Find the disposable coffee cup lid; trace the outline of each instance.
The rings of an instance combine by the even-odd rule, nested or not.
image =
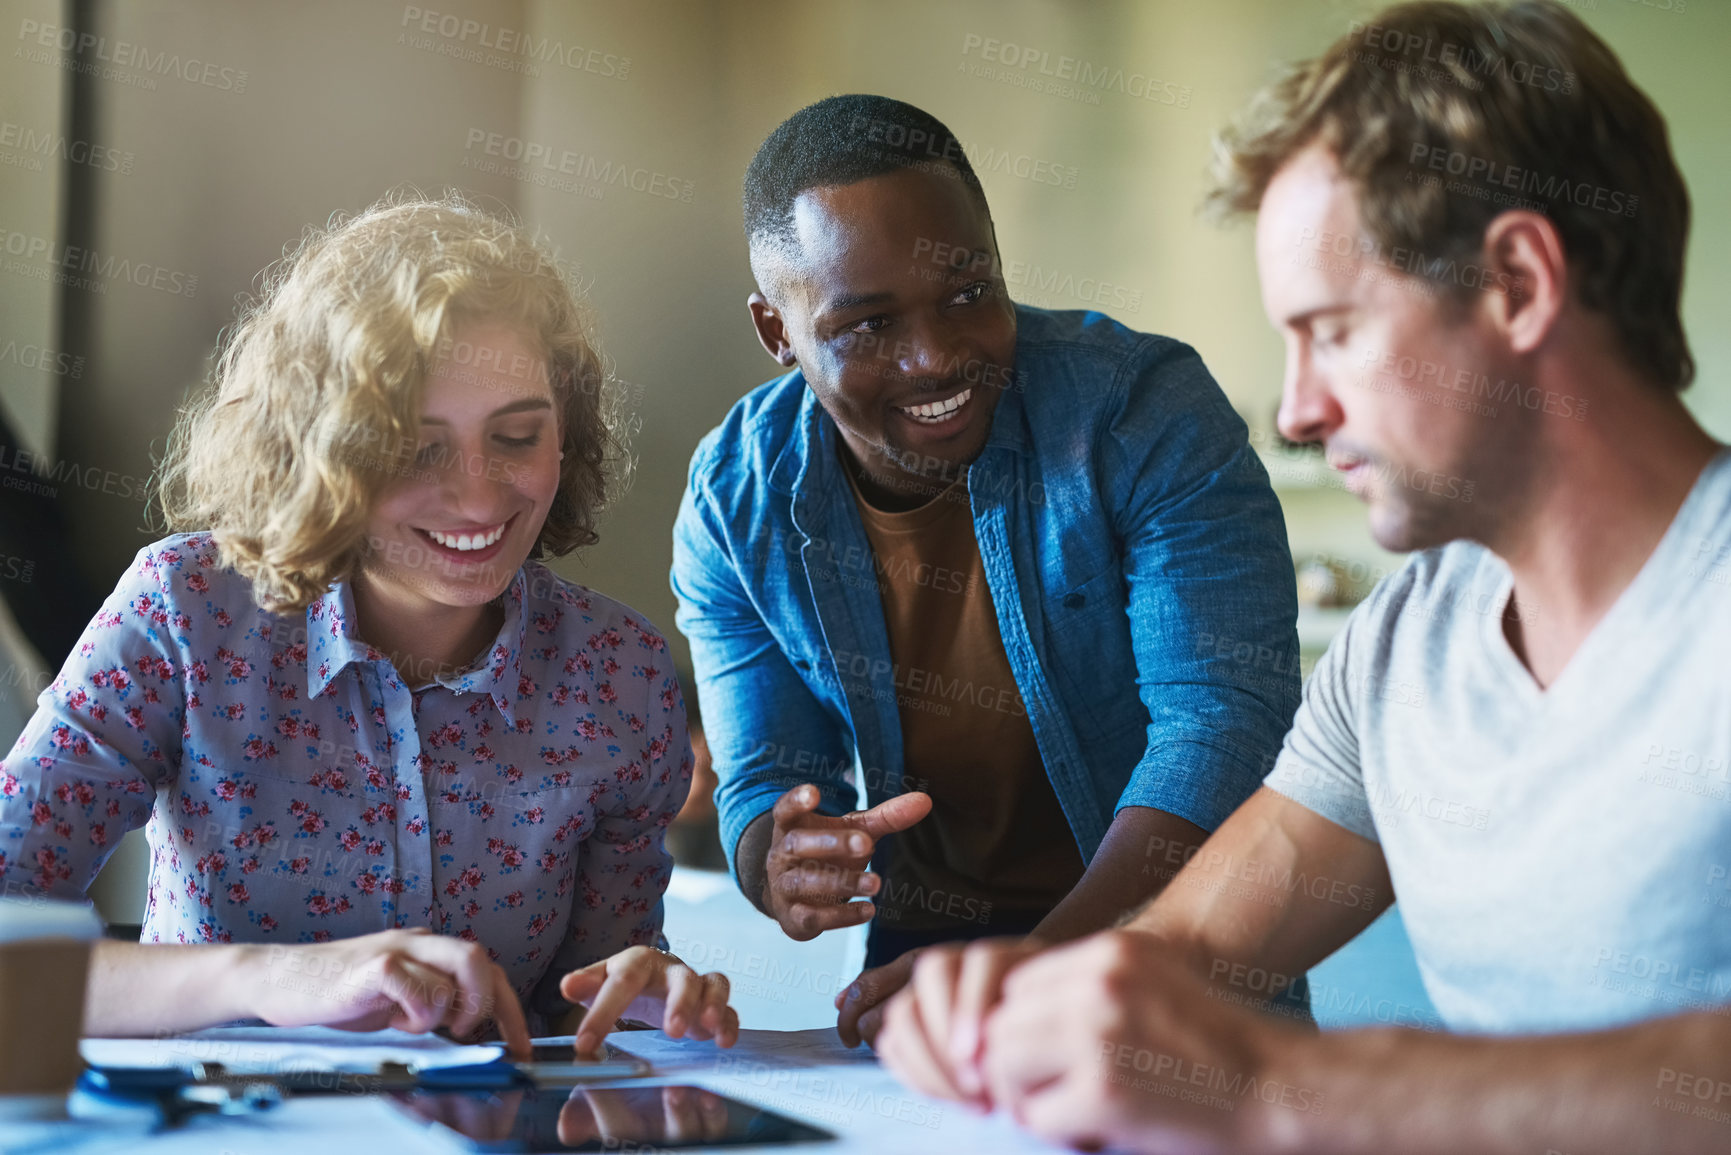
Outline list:
[[[53,938],[93,940],[102,935],[102,923],[92,907],[83,903],[37,898],[7,896],[0,898],[0,945],[17,942]]]

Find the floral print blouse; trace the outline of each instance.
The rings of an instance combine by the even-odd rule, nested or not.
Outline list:
[[[401,927],[422,927],[484,944],[539,1022],[566,1008],[555,987],[563,973],[634,944],[661,944],[662,899],[672,869],[662,834],[687,795],[692,763],[681,696],[664,637],[631,609],[527,562],[503,597],[504,622],[496,641],[469,666],[408,687],[386,657],[355,637],[352,591],[340,581],[299,618],[274,617],[256,606],[247,579],[220,566],[209,534],[174,535],[143,549],[71,654],[0,769],[0,874],[7,891],[79,899],[123,833],[147,822],[152,859],[143,942],[311,943]]]

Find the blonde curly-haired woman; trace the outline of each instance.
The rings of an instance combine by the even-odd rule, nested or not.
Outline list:
[[[238,1020],[477,1034],[489,1020],[514,1052],[534,1034],[578,1032],[578,1049],[593,1050],[621,1014],[731,1046],[739,1028],[722,975],[699,976],[663,949],[661,900],[671,869],[662,834],[686,796],[692,766],[681,697],[663,636],[627,606],[555,576],[538,560],[590,544],[618,447],[603,410],[604,374],[576,298],[552,253],[525,230],[458,199],[397,198],[305,238],[226,339],[210,389],[180,417],[161,471],[160,501],[172,535],[142,549],[53,682],[0,771],[0,870],[7,888],[79,899],[121,834],[146,823],[154,857],[141,943],[101,942],[90,973],[85,1032],[110,1035],[173,1031]]]

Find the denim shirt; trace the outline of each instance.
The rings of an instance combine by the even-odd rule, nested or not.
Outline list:
[[[1194,350],[1170,338],[1136,332],[1098,313],[1018,307],[1017,363],[996,409],[987,445],[969,471],[970,508],[1002,639],[1047,772],[1085,862],[1091,860],[1119,807],[1155,807],[1211,830],[1254,791],[1279,750],[1299,697],[1295,580],[1280,508],[1240,420]],[[872,554],[836,450],[839,432],[797,370],[750,391],[696,448],[674,533],[673,589],[678,599],[677,624],[689,640],[705,732],[717,772],[721,836],[731,866],[740,834],[787,789],[810,781],[819,787],[825,814],[872,805],[925,784],[905,774],[897,692],[925,673],[894,668]],[[1150,870],[1166,872],[1165,857],[1150,847]]]

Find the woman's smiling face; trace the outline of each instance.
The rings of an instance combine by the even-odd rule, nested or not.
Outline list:
[[[546,358],[528,332],[506,322],[482,320],[456,323],[424,386],[417,453],[412,472],[387,485],[371,517],[361,577],[394,604],[429,603],[469,608],[490,601],[506,589],[538,539],[560,484],[561,429]]]

